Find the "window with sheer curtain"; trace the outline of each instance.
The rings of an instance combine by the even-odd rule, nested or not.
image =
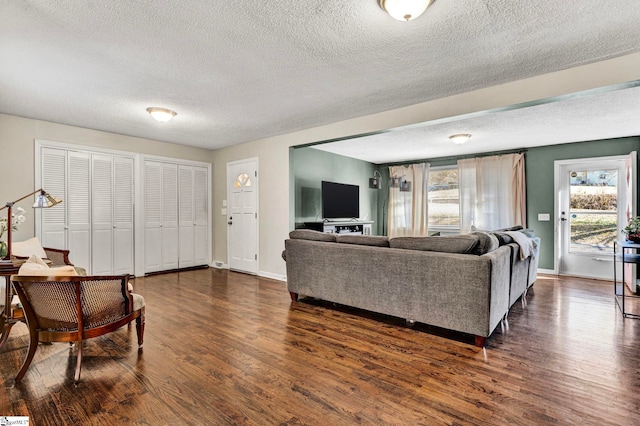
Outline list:
[[[526,227],[526,204],[524,154],[502,155],[458,160],[459,180],[461,233],[469,233],[472,229],[489,230],[498,229],[520,225]]]
[[[458,187],[458,171],[457,166],[432,167],[429,172],[428,183],[428,223],[429,231],[435,231],[449,233],[458,233],[460,225],[460,212],[459,205],[460,201]]]
[[[390,238],[403,236],[427,236],[427,230],[428,207],[427,202],[427,186],[429,171],[429,163],[423,163],[404,166],[389,166],[390,177],[411,182],[411,191],[400,191],[400,188],[392,185],[389,189],[388,220],[388,235]]]

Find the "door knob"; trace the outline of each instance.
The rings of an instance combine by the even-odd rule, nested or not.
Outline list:
[[[232,225],[232,217],[230,217],[228,223],[227,221],[228,225]]]

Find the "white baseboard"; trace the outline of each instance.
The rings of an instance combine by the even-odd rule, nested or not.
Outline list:
[[[285,282],[287,281],[287,277],[282,275],[272,273],[263,271],[259,271],[257,276],[259,276],[276,280]]]
[[[537,272],[539,273],[552,275],[556,275],[556,272],[554,270],[544,269],[538,268]]]
[[[287,282],[287,276],[264,271],[259,271],[257,274],[258,276],[280,281]],[[221,261],[213,261],[209,266],[213,268],[220,269],[230,269],[229,265]]]

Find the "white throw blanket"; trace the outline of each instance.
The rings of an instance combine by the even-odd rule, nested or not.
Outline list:
[[[535,241],[527,236],[523,233],[518,231],[507,231],[506,234],[513,238],[514,242],[520,246],[520,260],[523,260],[530,256],[535,255]]]

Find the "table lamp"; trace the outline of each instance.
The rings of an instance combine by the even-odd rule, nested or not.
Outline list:
[[[7,253],[4,259],[0,259],[0,267],[13,267],[13,264],[11,260],[12,230],[12,208],[14,204],[25,199],[30,196],[39,193],[33,206],[33,208],[49,208],[63,201],[54,197],[53,197],[41,188],[17,199],[17,200],[11,202],[7,202],[0,210],[7,209]]]

